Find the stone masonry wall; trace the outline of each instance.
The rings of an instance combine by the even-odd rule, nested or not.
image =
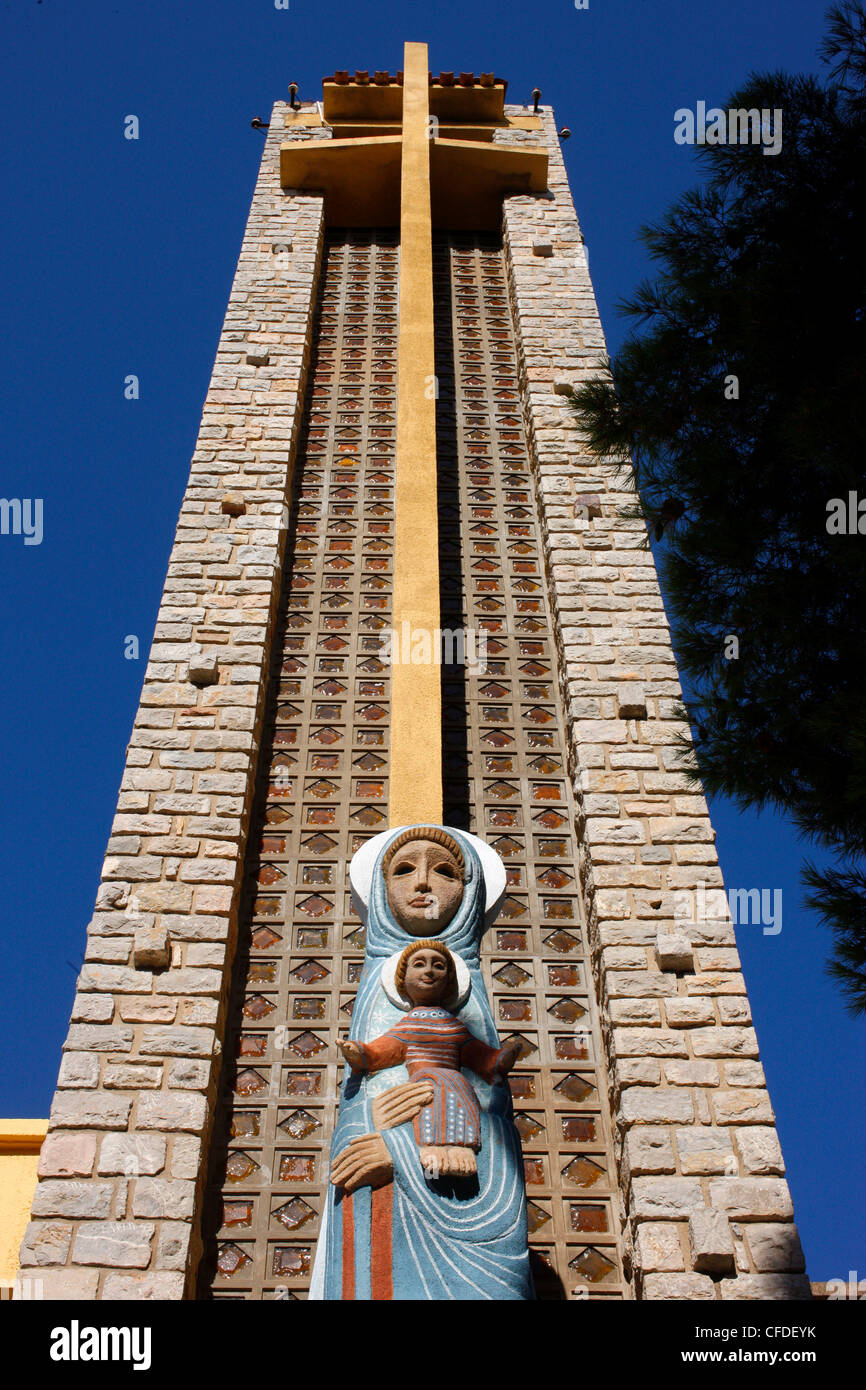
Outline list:
[[[285,138],[329,138],[330,131],[285,131],[285,103],[276,103],[272,117],[179,521],[105,862],[39,1166],[39,1180],[21,1253],[21,1275],[39,1278],[46,1298],[173,1299],[192,1296],[200,1248],[199,1219],[236,927],[237,906],[288,516],[286,500],[292,472],[323,239],[322,199],[282,192],[279,180],[279,146]]]
[[[21,1262],[50,1298],[179,1298],[192,1296],[201,1241],[197,1230],[236,929],[236,913],[288,514],[287,504],[323,238],[321,199],[284,193],[279,186],[279,144],[285,138],[329,138],[328,130],[284,131],[280,103],[275,105],[185,496],[63,1057]],[[629,482],[584,452],[563,391],[595,371],[605,343],[550,108],[543,109],[552,196],[509,198],[504,220],[527,409],[581,816],[584,888],[606,1045],[626,1229],[636,1296],[653,1299],[808,1298],[809,1289],[731,926],[726,911],[707,807],[676,765],[677,672],[651,553],[640,546],[643,526],[622,516]],[[704,920],[686,920],[676,910],[706,885]],[[498,140],[537,140],[535,133],[497,132]]]
[[[630,479],[586,453],[566,396],[570,386],[596,374],[605,346],[584,247],[568,185],[551,108],[543,108],[544,134],[497,131],[497,141],[544,141],[550,154],[549,193],[506,200],[504,224],[531,449],[545,537],[545,550],[573,759],[572,776],[580,812],[584,892],[605,1042],[626,1230],[624,1234],[636,1295],[645,1299],[801,1299],[810,1297],[782,1159],[704,798],[688,782],[677,760],[675,707],[681,691],[652,553],[641,545],[645,526],[621,515],[632,498]]]

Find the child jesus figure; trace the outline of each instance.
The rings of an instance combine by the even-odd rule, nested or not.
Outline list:
[[[441,1176],[464,1177],[477,1173],[476,1152],[482,1147],[479,1099],[460,1069],[465,1066],[490,1083],[502,1080],[516,1062],[522,1043],[517,1039],[501,1049],[492,1048],[478,1038],[446,1006],[457,994],[457,977],[453,957],[444,943],[434,940],[416,940],[403,951],[394,974],[397,991],[412,1005],[406,1016],[369,1044],[351,1040],[337,1044],[355,1072],[374,1072],[405,1062],[411,1082],[429,1081],[433,1092],[432,1102],[423,1107],[413,1122],[422,1166],[428,1179]]]

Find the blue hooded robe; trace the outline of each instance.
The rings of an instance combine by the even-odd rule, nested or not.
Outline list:
[[[393,1160],[393,1182],[382,1189],[359,1188],[349,1196],[329,1183],[325,1227],[324,1290],[318,1295],[326,1300],[529,1300],[535,1298],[529,1264],[521,1145],[513,1123],[510,1089],[505,1081],[490,1085],[470,1070],[466,1073],[480,1101],[482,1146],[477,1156],[478,1182],[424,1179],[412,1122],[381,1132]],[[386,960],[414,939],[398,925],[388,904],[382,864],[391,836],[376,859],[367,914],[365,962],[352,1016],[351,1037],[362,1042],[372,1041],[404,1015],[386,996],[379,980]],[[458,830],[445,827],[463,851],[466,873],[463,899],[455,916],[441,932],[429,931],[464,960],[470,974],[472,989],[457,1013],[474,1035],[496,1048],[500,1045],[480,969],[479,948],[484,929],[485,885],[480,859],[472,845]],[[374,1132],[370,1105],[374,1097],[409,1078],[402,1064],[374,1074],[354,1074],[347,1066],[331,1150],[331,1162],[356,1137]]]

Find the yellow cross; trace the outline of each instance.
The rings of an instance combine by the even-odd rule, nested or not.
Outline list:
[[[438,650],[439,588],[432,244],[432,227],[480,231],[499,229],[503,195],[545,191],[547,182],[547,152],[536,147],[495,145],[493,130],[515,124],[540,128],[539,117],[504,117],[504,84],[489,79],[482,85],[430,84],[426,44],[405,44],[403,86],[387,81],[325,82],[324,119],[335,132],[331,140],[290,141],[281,147],[281,186],[324,194],[326,222],[339,226],[400,226],[400,254],[393,628],[399,638],[408,631],[410,659],[413,633],[426,638],[427,650]],[[390,779],[390,822],[392,826],[442,820],[441,665],[395,660],[392,665]],[[304,111],[289,114],[289,125],[322,123]]]
[[[494,144],[495,129],[541,129],[541,119],[534,115],[504,115],[505,83],[487,77],[468,85],[429,80],[426,44],[405,44],[403,86],[381,73],[368,80],[326,80],[323,87],[324,124],[331,127],[334,139],[285,142],[281,149],[281,183],[284,188],[323,193],[328,225],[357,227],[394,226],[400,222],[402,145],[406,132],[406,115],[420,90],[428,104],[424,131],[430,163],[432,226],[454,230],[499,231],[503,196],[546,191],[548,156],[544,148]],[[322,126],[323,118],[312,108],[286,113],[288,128]]]

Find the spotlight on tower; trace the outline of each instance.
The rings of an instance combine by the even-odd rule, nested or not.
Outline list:
[[[254,117],[251,122],[251,127],[257,130],[269,128],[269,122],[264,122],[258,117]]]
[[[299,109],[299,104],[297,100],[298,84],[295,82],[291,82],[288,87],[290,99],[290,107],[294,110]]]
[[[534,104],[533,109],[534,113],[538,114],[540,99],[541,101],[541,92],[539,88],[534,88],[532,94],[533,102]]]
[[[568,127],[563,127],[559,132],[559,137],[562,141],[571,137],[571,132]]]

